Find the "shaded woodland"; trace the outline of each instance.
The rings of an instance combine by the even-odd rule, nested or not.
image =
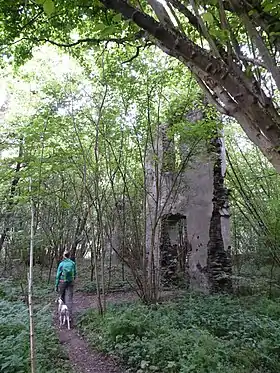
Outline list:
[[[59,344],[61,337],[52,318],[55,306],[54,277],[64,251],[69,249],[77,264],[78,278],[75,285],[77,329],[83,332],[89,345],[83,349],[112,354],[125,372],[204,372],[278,373],[280,257],[279,240],[280,183],[279,42],[280,22],[279,4],[274,1],[132,0],[73,1],[36,0],[32,1],[0,1],[1,78],[0,95],[0,202],[0,341],[4,347],[0,355],[0,372],[62,372],[67,367],[75,372],[77,367]],[[75,330],[67,337],[75,340]]]

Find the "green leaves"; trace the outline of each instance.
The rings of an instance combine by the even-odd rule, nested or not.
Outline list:
[[[29,360],[29,327],[28,308],[21,302],[4,300],[0,299],[0,343],[1,347],[0,356],[0,371],[4,373],[30,373]],[[39,314],[37,313],[35,317],[36,328],[36,352],[37,354],[38,372],[60,372],[63,366],[68,371],[68,367],[61,358],[62,350],[58,355],[59,342],[51,325],[51,319],[47,313]],[[6,292],[10,293],[15,291],[15,286],[10,284],[5,284]]]
[[[91,29],[92,29],[93,32],[97,32],[100,38],[105,38],[119,31],[119,25],[115,24],[111,24],[109,25],[102,22],[96,22]]]
[[[213,15],[209,12],[206,12],[202,14],[202,17],[204,21],[208,23],[209,27],[210,26],[214,23],[214,19]]]
[[[35,0],[38,5],[42,5],[45,13],[49,16],[53,13],[55,9],[55,5],[53,1],[54,0]]]
[[[271,12],[276,14],[278,12],[279,14],[279,2],[276,0],[264,0],[262,3],[264,13],[265,12]]]
[[[277,300],[267,302],[266,297],[254,304],[253,299],[245,298],[243,308],[240,299],[234,299],[230,297],[204,296],[190,294],[179,301],[158,306],[156,310],[140,305],[122,306],[109,311],[104,316],[98,316],[97,312],[91,310],[83,315],[79,321],[79,325],[89,338],[93,344],[120,357],[131,370],[146,373],[156,372],[165,373],[185,372],[190,373],[246,373],[254,371],[278,373],[280,367],[277,348],[280,338],[280,325],[278,317],[272,318],[266,308],[273,305],[277,309]],[[250,309],[249,302],[253,302]]]
[[[116,31],[117,31],[117,30],[116,26],[112,25],[108,26],[107,26],[102,30],[101,35],[101,36],[105,38],[106,37],[112,34]]]
[[[43,5],[44,10],[47,15],[51,15],[54,11],[55,9],[54,2],[51,0],[45,0],[44,4]]]
[[[122,19],[122,15],[121,14],[117,14],[113,17],[113,21],[116,22],[120,22]]]
[[[106,27],[103,22],[98,22],[94,23],[94,24],[92,28],[93,31],[101,31]]]
[[[214,27],[210,29],[210,34],[214,36],[218,39],[219,39],[224,45],[226,41],[229,40],[229,30],[224,29],[220,29],[216,27]]]

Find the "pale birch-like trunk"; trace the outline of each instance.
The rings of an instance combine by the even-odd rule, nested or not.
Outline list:
[[[159,147],[158,137],[157,137],[147,153],[145,161],[145,175],[146,197],[145,209],[146,213],[145,222],[145,241],[147,264],[147,283],[145,284],[147,296],[152,302],[156,302],[158,300],[160,293],[160,219],[160,198],[161,189],[160,180],[161,158],[158,157]]]
[[[35,210],[34,201],[31,195],[31,214],[30,237],[30,255],[29,266],[28,289],[28,294],[29,314],[30,336],[30,357],[31,369],[31,373],[36,373],[36,361],[35,338],[34,324],[33,303],[33,267],[34,245],[34,226],[35,214]],[[30,192],[31,190],[31,180],[30,182]]]

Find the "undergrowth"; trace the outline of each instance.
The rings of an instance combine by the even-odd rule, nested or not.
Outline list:
[[[105,266],[104,277],[105,293],[109,292],[128,291],[132,289],[135,285],[132,277],[130,272],[126,268],[122,272],[122,267],[115,265]],[[96,294],[96,280],[90,281],[88,276],[89,272],[88,269],[91,265],[89,260],[83,260],[78,261],[78,276],[79,282],[75,290],[90,294]],[[101,273],[102,269],[100,267],[97,272]],[[100,289],[102,292],[102,284],[100,284]]]
[[[0,283],[0,373],[30,373],[29,344],[29,318],[27,306],[21,301],[16,300],[16,295],[19,290],[11,287],[11,283]],[[50,303],[43,306],[35,306],[34,311],[35,317],[34,321],[35,325],[36,347],[36,373],[54,373],[71,372],[66,355],[61,349],[57,334],[52,326],[52,321]],[[39,297],[43,297],[42,289]]]
[[[110,308],[105,316],[101,317],[93,310],[87,312],[80,316],[79,326],[94,347],[118,356],[131,372],[194,373],[280,373],[279,355],[280,351],[280,306],[278,301],[264,298],[233,298],[226,296],[212,296],[190,295],[176,302],[159,305],[157,309],[142,305],[116,306]]]

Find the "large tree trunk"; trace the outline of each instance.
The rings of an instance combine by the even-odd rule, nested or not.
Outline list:
[[[124,0],[100,0],[106,7],[122,14],[124,18],[133,20],[140,28],[144,29],[153,41],[168,54],[178,59],[194,73],[200,85],[204,90],[208,98],[223,113],[234,117],[240,124],[248,136],[260,149],[279,172],[280,170],[280,117],[271,100],[264,92],[256,81],[247,77],[239,64],[233,61],[227,62],[226,57],[220,57],[228,54],[222,49],[219,56],[214,53],[200,47],[191,41],[183,32],[172,26],[172,22],[158,1],[148,0],[160,22],[130,5]],[[188,9],[179,1],[172,1],[179,11],[186,16]],[[273,64],[272,73],[278,83],[279,72]],[[268,55],[264,62],[270,69],[271,65],[271,59]],[[197,19],[191,12],[193,24]]]

